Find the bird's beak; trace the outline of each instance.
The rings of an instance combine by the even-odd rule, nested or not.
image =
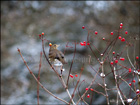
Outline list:
[[[58,48],[60,45],[55,46]]]

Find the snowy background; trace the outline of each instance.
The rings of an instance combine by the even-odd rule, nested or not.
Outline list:
[[[18,52],[17,53],[17,48],[20,48],[22,53],[30,68],[37,77],[38,70],[39,60],[41,48],[41,41],[38,36],[41,32],[45,32],[45,38],[53,43],[61,44],[60,45],[59,49],[64,52],[66,43],[69,42],[69,46],[74,47],[73,41],[81,42],[86,40],[87,31],[82,29],[82,26],[88,27],[89,29],[98,30],[98,38],[93,40],[95,46],[102,52],[105,47],[106,47],[104,43],[100,38],[104,37],[108,38],[111,31],[119,29],[118,28],[121,21],[124,25],[125,30],[127,30],[129,34],[125,36],[126,40],[132,40],[133,42],[133,37],[138,38],[139,32],[139,14],[140,2],[136,1],[2,1],[1,4],[1,104],[16,104],[20,105],[27,104],[37,104],[37,92],[36,94],[37,84],[33,78],[28,71],[21,58]],[[41,76],[40,81],[46,88],[62,99],[69,100],[68,96],[55,74],[51,69],[45,60],[44,57],[42,63]],[[84,47],[77,45],[77,49],[76,58],[74,58],[79,60],[73,64],[72,73],[80,73],[80,69],[83,62],[86,64],[88,61],[89,55],[92,53]],[[47,93],[40,87],[40,104],[53,104],[58,103],[62,104],[63,103],[54,98]],[[88,86],[95,74],[90,67],[85,65],[85,68],[83,73],[81,79],[87,81],[80,87],[84,89]],[[66,59],[70,61],[65,67],[66,70],[63,75],[66,82],[69,69],[73,55],[74,48],[67,48],[66,53],[65,51]],[[93,97],[93,104],[101,104],[106,102],[106,99],[102,96],[95,93]],[[70,77],[70,81],[69,90],[71,94],[73,91],[73,81]],[[123,50],[123,45],[118,42],[119,46],[114,51],[119,52],[118,49]],[[98,64],[93,57],[93,64],[94,68],[98,68]],[[46,53],[48,53],[49,46],[48,45],[49,42],[46,42]],[[140,46],[136,46],[136,55],[140,54],[139,53],[139,47]],[[124,93],[127,92],[125,85],[122,85],[122,90],[124,87]],[[113,84],[111,79],[106,80],[109,84]],[[98,77],[97,82],[100,82],[100,77]],[[130,49],[130,55],[134,51]],[[99,89],[98,86],[95,85],[94,88]],[[110,93],[113,97],[115,92]],[[139,40],[135,44],[139,45]],[[99,56],[98,52],[94,52]],[[86,101],[90,102],[87,98]],[[126,56],[125,52],[123,55]],[[77,100],[77,97],[74,98]]]

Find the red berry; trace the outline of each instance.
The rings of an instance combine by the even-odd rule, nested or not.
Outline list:
[[[138,93],[139,95],[140,91],[136,91],[137,95]]]
[[[44,35],[44,32],[42,32],[42,35]]]
[[[120,29],[122,29],[122,26],[120,26]]]
[[[138,55],[137,57],[136,55],[136,59],[139,59]]]
[[[131,68],[129,68],[129,74],[131,72]]]
[[[88,88],[85,89],[88,90]]]
[[[111,35],[113,35],[113,32],[111,32]]]
[[[140,93],[139,89],[137,89],[136,92],[138,95]]]
[[[124,42],[125,40],[125,38],[122,38],[121,41]]]
[[[133,84],[129,83],[129,87],[130,86]]]
[[[77,73],[75,76],[76,77],[78,77]]]
[[[135,83],[136,81],[135,80],[131,81]]]
[[[113,51],[113,54],[115,54],[115,51]]]
[[[80,44],[82,47],[84,45],[81,41]]]
[[[82,29],[85,29],[85,26],[82,26]]]
[[[96,30],[95,32],[96,36],[98,33]]]
[[[94,89],[90,88],[91,91],[94,91],[92,90]]]
[[[70,74],[70,77],[73,78],[74,76]]]
[[[17,48],[17,51],[20,52],[20,50],[21,49]]]
[[[91,96],[88,94],[87,97],[88,98]]]
[[[128,34],[127,30],[126,32],[125,30],[125,34]]]
[[[120,60],[124,61],[126,59],[124,58],[120,58]]]
[[[115,63],[118,63],[118,60],[115,60]]]
[[[104,40],[105,40],[104,36],[103,39]]]
[[[119,39],[121,39],[121,36],[119,36]]]
[[[123,23],[120,23],[120,26],[123,26]]]
[[[52,46],[51,42],[50,44],[49,42],[49,46]]]
[[[41,34],[39,34],[39,37],[41,37]]]
[[[140,72],[140,69],[137,71]]]
[[[90,43],[87,43],[87,45],[90,45]]]
[[[83,43],[84,46],[86,46],[86,43]]]
[[[111,61],[110,64],[113,65],[113,61]]]
[[[83,43],[86,43],[86,41],[83,41]]]

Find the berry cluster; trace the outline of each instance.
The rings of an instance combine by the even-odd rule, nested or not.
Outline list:
[[[74,76],[72,74],[68,75],[72,78],[74,78]],[[78,77],[78,74],[75,74],[75,77]]]
[[[85,41],[79,43],[81,44],[79,45],[83,46],[90,45],[90,43],[88,43]]]

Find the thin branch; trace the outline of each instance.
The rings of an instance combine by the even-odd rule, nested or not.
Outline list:
[[[84,69],[83,68],[82,66],[79,78],[75,87],[71,98],[69,103],[71,103],[71,102],[73,98],[77,87],[80,81],[81,76]]]
[[[131,89],[134,93],[135,93],[135,92],[131,86],[126,82],[127,81],[122,78],[119,78],[126,83]]]
[[[76,52],[76,41],[75,43],[75,48],[73,58],[70,68],[67,80],[66,88],[68,88],[69,76],[71,72],[73,63],[74,61],[75,56]]]
[[[89,89],[91,87],[95,80],[97,75],[100,70],[100,68],[97,73],[95,75],[91,83],[88,87]],[[78,105],[81,99],[83,99],[83,98],[86,94],[88,91],[87,89],[84,94],[81,96],[79,100],[78,100],[76,105]]]
[[[42,51],[40,54],[40,61],[39,66],[38,77],[38,81],[40,81],[40,75],[41,67],[42,55]],[[39,82],[37,85],[37,99],[38,105],[39,105]]]
[[[115,70],[116,70],[115,66],[114,65],[114,70],[115,80],[116,86],[118,93],[119,96],[121,100],[123,105],[125,105],[124,100],[123,100],[118,86],[117,81],[118,83],[117,79],[117,75]]]
[[[21,53],[19,48],[18,51],[23,61],[30,73],[34,78],[39,85],[48,93],[55,98],[67,104],[68,104],[68,102],[56,96],[44,87],[38,80],[34,74],[29,68]]]
[[[85,80],[82,80],[78,87],[78,91],[80,98],[81,96],[80,89],[79,89],[81,86],[84,81],[85,83]],[[83,97],[82,100],[84,100]]]
[[[135,68],[130,59],[128,52],[128,47],[127,50],[127,56],[130,63],[133,68],[135,69]]]
[[[71,97],[69,90],[67,89],[69,88],[65,88],[66,90],[66,91],[68,94],[73,104],[74,105],[76,105],[74,101],[73,102],[73,98],[72,100]],[[63,78],[62,79],[62,75],[61,78],[62,80],[65,85],[65,87],[66,87],[66,85]]]
[[[109,105],[110,104],[109,101],[108,94],[106,86],[105,77],[103,75],[102,79],[103,79],[104,88],[106,96],[107,104]],[[101,64],[102,68],[102,72],[104,75],[104,70],[103,65],[104,63]],[[103,56],[101,59],[103,63]]]

